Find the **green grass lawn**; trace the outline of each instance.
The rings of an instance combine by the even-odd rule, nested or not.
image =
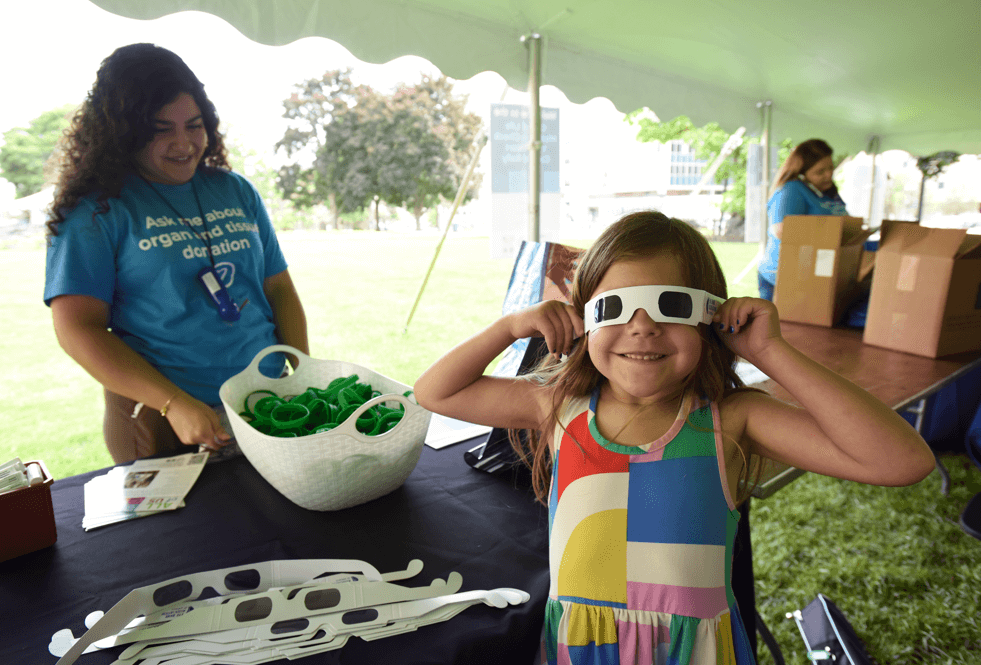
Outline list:
[[[956,524],[958,512],[972,494],[981,490],[978,473],[957,456],[948,459],[954,482],[950,498],[941,496],[937,474],[910,488],[877,488],[808,474],[768,500],[754,502],[753,537],[760,611],[784,649],[788,663],[807,663],[796,627],[783,614],[806,605],[819,592],[825,593],[845,611],[880,663],[978,663],[981,659],[981,627],[978,622],[978,590],[981,586],[981,544],[965,535]],[[358,232],[286,232],[279,236],[308,317],[312,355],[317,358],[341,359],[364,365],[410,385],[440,354],[497,318],[511,271],[511,262],[489,259],[488,238],[451,237],[446,241],[407,334],[402,332],[439,238],[429,235]],[[56,478],[113,465],[101,437],[102,388],[60,350],[52,328],[49,311],[43,304],[44,250],[40,241],[15,243],[0,251],[0,288],[4,327],[0,348],[7,367],[0,389],[0,462],[14,457],[43,460]],[[714,243],[725,273],[732,281],[756,254],[757,245]],[[756,295],[755,271],[750,271],[739,284],[730,284],[730,295]],[[764,653],[760,665],[772,662]]]
[[[957,524],[960,512],[969,498],[981,490],[981,475],[964,456],[941,456],[953,479],[949,497],[943,497],[937,472],[914,486],[899,488],[876,487],[808,473],[767,500],[754,500],[751,519],[758,609],[782,647],[787,663],[809,663],[796,625],[784,615],[804,606],[820,591],[840,607],[869,649],[870,654],[882,665],[924,663],[970,665],[981,663],[981,543],[965,534]],[[761,653],[760,665],[774,662]]]

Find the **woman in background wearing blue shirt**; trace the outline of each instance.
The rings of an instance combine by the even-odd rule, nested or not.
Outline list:
[[[769,223],[766,250],[760,265],[758,278],[760,297],[772,301],[775,286],[784,217],[788,215],[814,215],[837,216],[847,215],[846,206],[832,180],[833,171],[832,148],[822,139],[810,139],[798,145],[786,159],[777,176],[773,194],[768,202],[767,209]]]

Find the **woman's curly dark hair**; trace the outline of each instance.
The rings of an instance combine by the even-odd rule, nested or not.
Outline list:
[[[47,226],[49,235],[58,235],[58,225],[65,221],[65,214],[75,208],[83,197],[96,193],[98,205],[95,214],[109,211],[108,199],[119,197],[126,175],[138,173],[136,156],[155,136],[154,116],[181,93],[190,94],[201,111],[208,142],[199,166],[229,170],[227,150],[218,129],[219,121],[215,107],[205,93],[203,85],[181,58],[171,51],[152,44],[142,43],[120,47],[101,63],[95,82],[86,99],[75,115],[63,139],[59,179]]]

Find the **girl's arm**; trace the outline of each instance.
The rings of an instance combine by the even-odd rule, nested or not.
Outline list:
[[[742,435],[759,455],[806,470],[841,478],[878,485],[909,485],[924,479],[936,465],[933,453],[915,430],[893,410],[861,388],[806,356],[784,340],[780,333],[777,310],[770,302],[753,298],[737,298],[726,301],[716,314],[715,322],[725,327],[719,334],[735,352],[753,364],[788,391],[803,408],[794,407],[760,393],[736,393],[724,400],[726,411],[737,425],[742,424]]]
[[[436,413],[478,424],[512,429],[538,429],[551,409],[550,392],[529,380],[484,376],[484,371],[495,358],[518,339],[535,336],[544,337],[549,351],[555,355],[571,352],[573,340],[583,334],[583,322],[570,305],[551,300],[503,317],[481,332],[453,349],[441,358],[420,377],[414,386],[415,396],[423,407]]]
[[[50,303],[54,327],[58,341],[67,354],[109,391],[143,403],[145,407],[160,410],[167,403],[166,417],[184,445],[203,444],[213,450],[232,437],[221,426],[215,412],[208,406],[180,389],[143,358],[107,329],[110,305],[96,298],[83,295],[65,295],[54,298]]]

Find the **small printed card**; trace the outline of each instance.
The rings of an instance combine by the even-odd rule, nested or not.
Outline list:
[[[108,474],[95,477],[84,485],[85,513],[83,519],[83,529],[88,530],[114,523],[184,507],[184,498],[196,482],[208,458],[208,453],[199,453],[180,455],[168,458],[137,460],[130,465],[114,467]]]

